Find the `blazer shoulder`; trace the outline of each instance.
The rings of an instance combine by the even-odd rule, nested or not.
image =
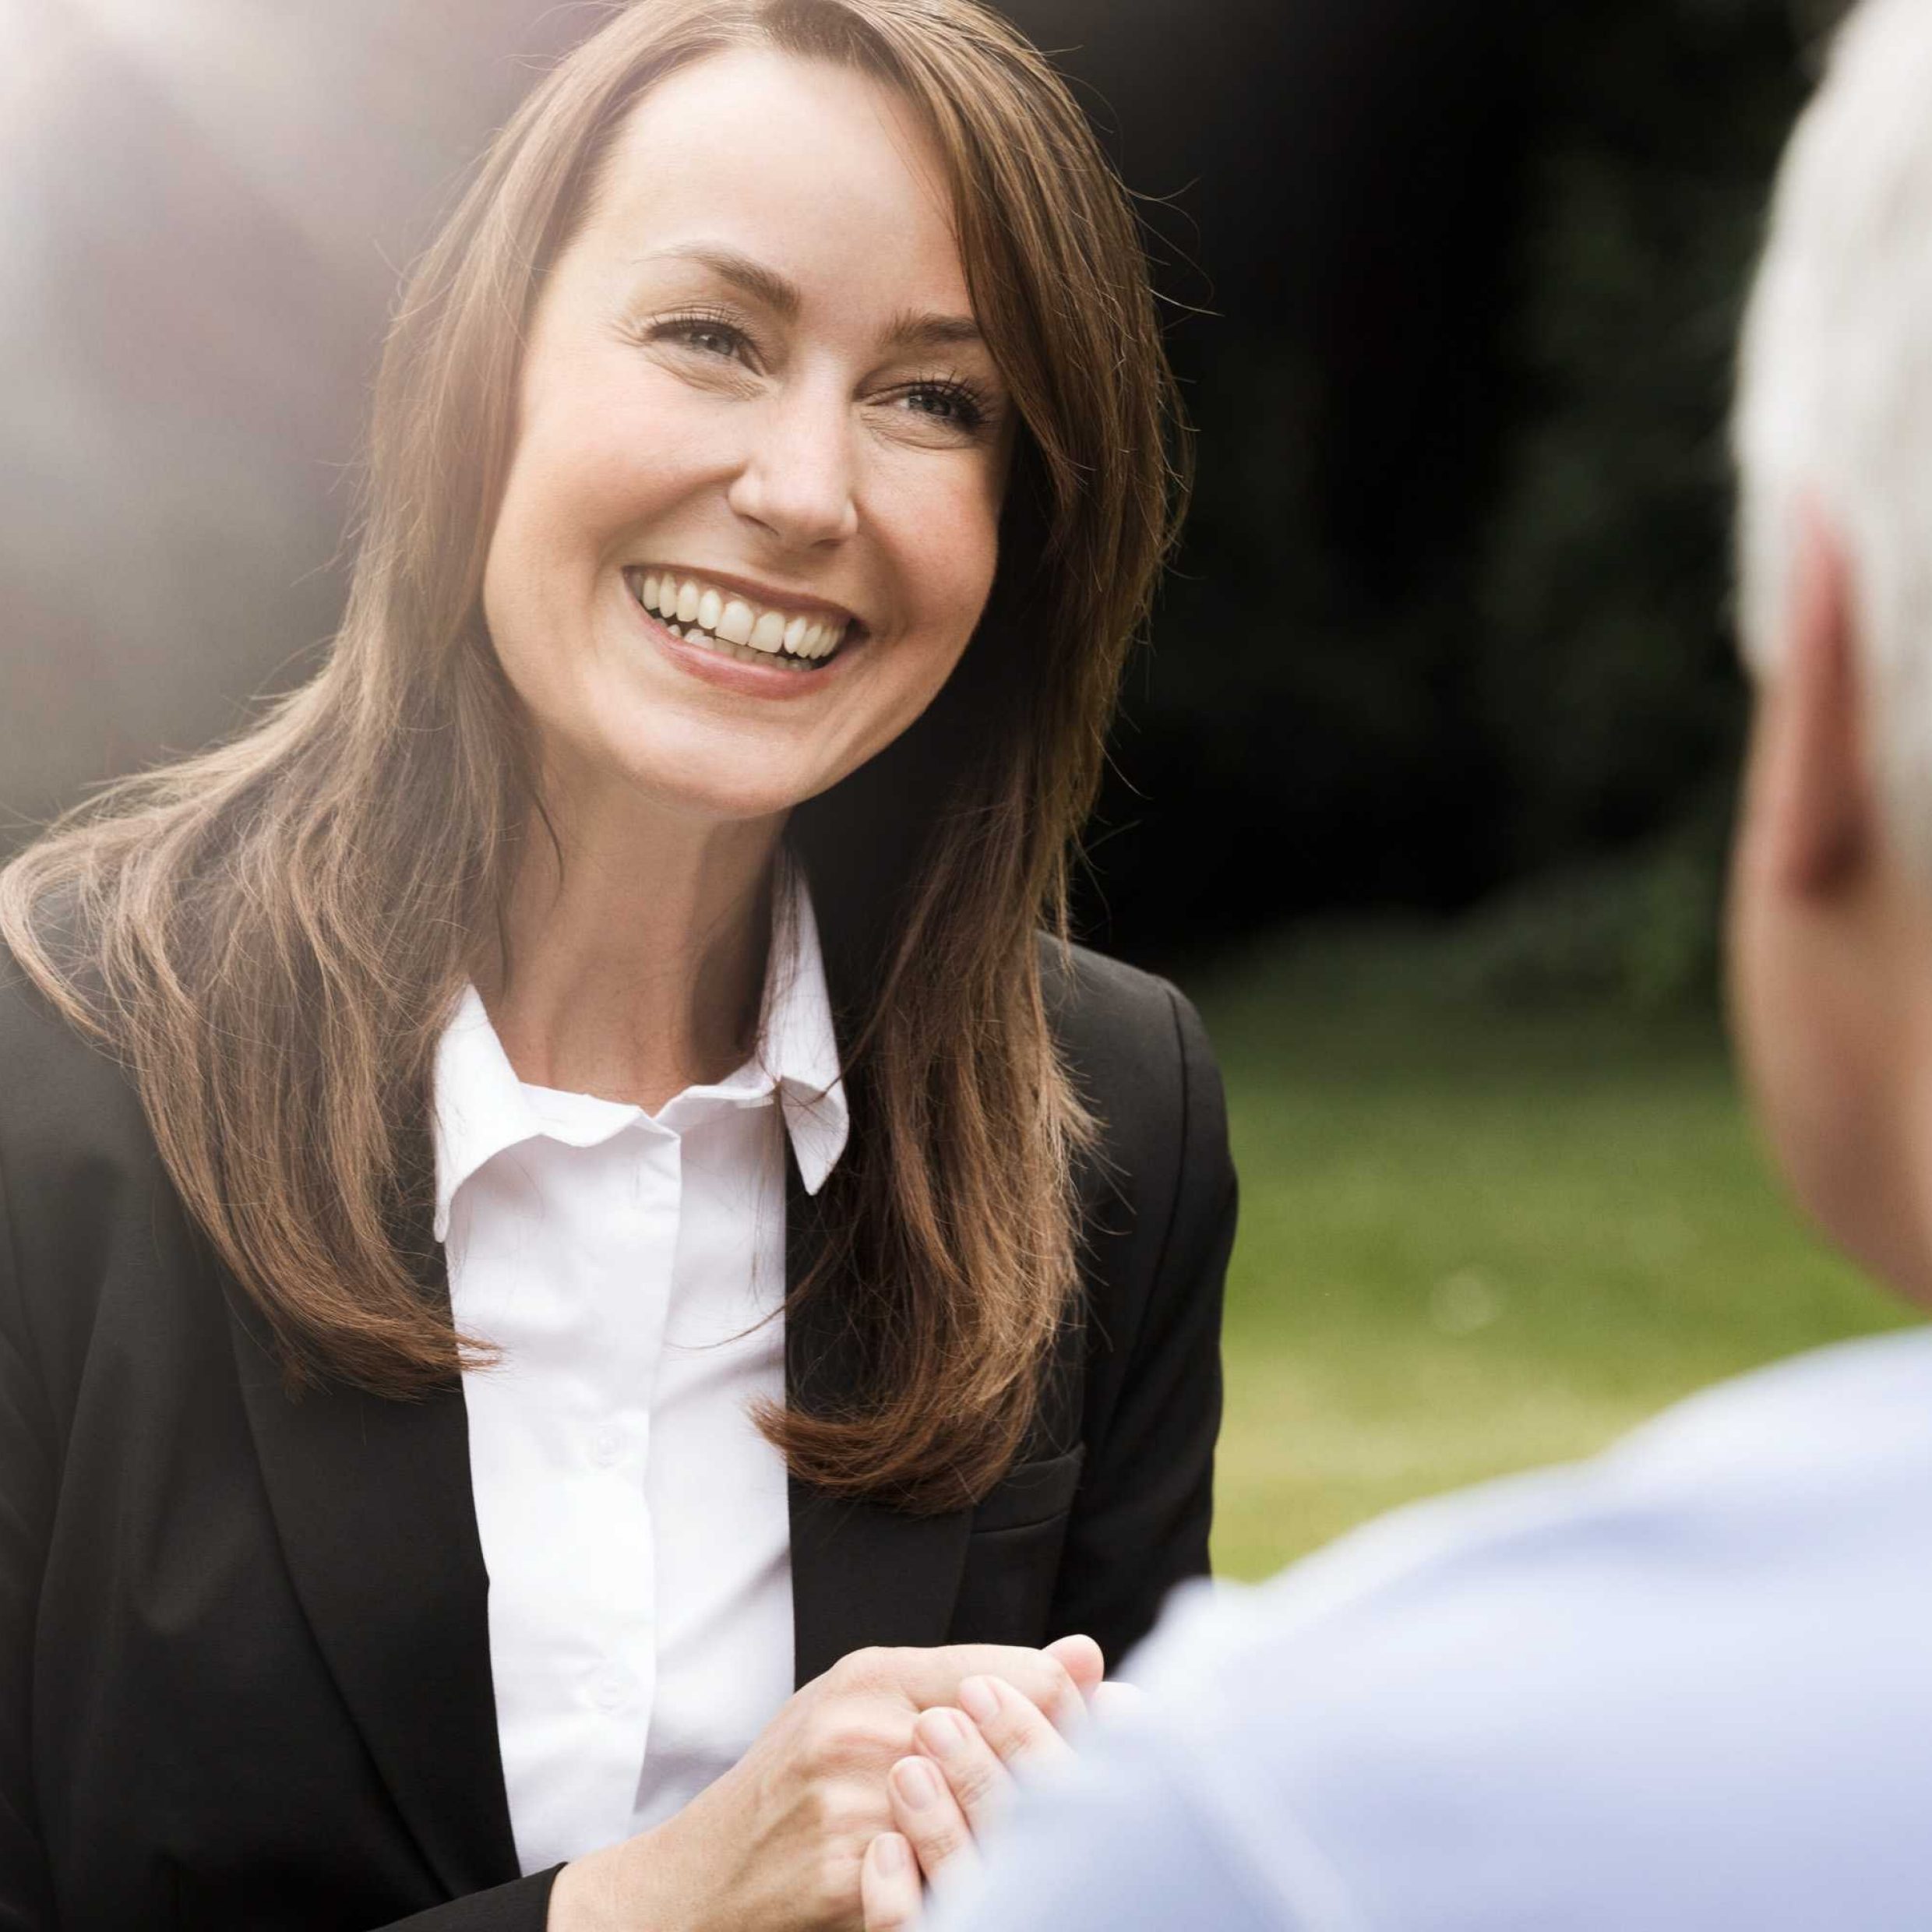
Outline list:
[[[1178,1069],[1180,1057],[1207,1051],[1206,1032],[1193,1007],[1180,990],[1165,978],[1079,945],[1064,948],[1043,935],[1040,942],[1049,1014],[1057,1042],[1077,1070],[1102,1074],[1114,1070],[1144,1075]]]
[[[129,1072],[105,1042],[92,1036],[58,1008],[6,947],[0,946],[0,1154],[66,1146],[77,1151],[97,1140],[102,1130],[144,1125],[144,1117]]]
[[[151,1341],[159,1289],[199,1276],[199,1260],[177,1238],[185,1227],[133,1077],[112,1052],[57,1009],[9,952],[0,947],[0,1241],[5,1243],[0,1323],[8,1345],[30,1364],[52,1414],[71,1416],[102,1321],[115,1303],[138,1308]]]
[[[133,1077],[109,1045],[86,1031],[56,1007],[7,949],[0,947],[0,1210],[9,1222],[17,1263],[86,1249],[103,1239],[110,1223],[143,1224],[164,1179],[159,1152]]]
[[[1079,946],[1066,949],[1042,938],[1043,971],[1050,1019],[1058,1045],[1077,1085],[1102,1125],[1105,1164],[1121,1176],[1173,1163],[1182,1138],[1208,1125],[1225,1138],[1225,1112],[1219,1073],[1204,1026],[1187,997],[1164,978]]]

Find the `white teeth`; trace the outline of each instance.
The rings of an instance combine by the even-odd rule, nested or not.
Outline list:
[[[743,661],[769,666],[784,662],[801,675],[806,668],[802,661],[791,661],[758,650],[749,645],[712,636],[694,627],[686,633],[686,639],[717,653]],[[672,626],[674,632],[679,627]]]
[[[844,638],[848,626],[843,619],[823,620],[760,607],[699,581],[653,571],[627,573],[639,602],[662,619],[673,633],[749,661],[783,661],[800,667],[830,655]]]

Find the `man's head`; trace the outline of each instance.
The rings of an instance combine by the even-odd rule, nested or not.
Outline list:
[[[1740,481],[1740,553],[1743,640],[1759,696],[1733,884],[1730,929],[1733,1021],[1765,1126],[1800,1201],[1852,1253],[1916,1297],[1932,1301],[1932,0],[1865,0],[1839,37],[1827,76],[1788,149],[1743,336],[1733,439]]]

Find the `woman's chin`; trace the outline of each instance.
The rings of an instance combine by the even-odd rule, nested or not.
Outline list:
[[[661,731],[650,733],[650,742],[601,742],[592,748],[579,745],[574,790],[593,789],[614,797],[622,795],[656,812],[675,818],[739,822],[780,818],[829,782],[814,774],[792,770],[781,756],[757,756],[742,732],[706,732],[700,728],[666,745]]]

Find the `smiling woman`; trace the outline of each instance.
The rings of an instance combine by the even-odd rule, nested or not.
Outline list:
[[[658,85],[612,145],[586,219],[550,275],[522,371],[519,429],[483,578],[483,610],[499,661],[528,714],[570,761],[570,783],[619,786],[633,813],[640,798],[697,802],[732,819],[788,811],[862,765],[925,711],[965,650],[991,590],[1012,432],[997,365],[979,334],[955,234],[943,160],[912,108],[863,72],[761,48],[740,48],[683,68]]]
[[[989,1671],[1059,1722],[1206,1556],[1220,1292],[1234,1208],[1218,1081],[1197,1017],[1173,989],[1068,943],[1064,885],[1120,676],[1179,508],[1172,397],[1130,210],[1067,92],[1036,51],[970,0],[640,0],[549,73],[498,138],[400,301],[377,388],[356,569],[342,629],[319,675],[235,742],[110,789],[0,875],[0,1923],[24,1928],[677,1926],[854,1926],[863,1861],[901,1853],[909,1753],[940,1753]]]

